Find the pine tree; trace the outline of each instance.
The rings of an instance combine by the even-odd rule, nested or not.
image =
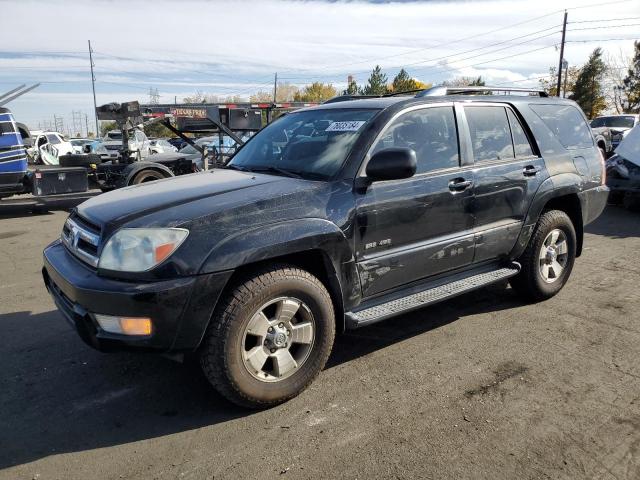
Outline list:
[[[382,95],[387,93],[387,75],[383,73],[381,68],[378,64],[373,70],[367,82],[367,85],[362,89],[362,94],[367,95]]]
[[[598,46],[591,54],[588,60],[581,69],[575,84],[574,90],[570,98],[578,103],[588,117],[593,118],[606,108],[606,102],[602,92],[602,82],[605,71],[605,65],[602,59],[602,50]]]
[[[351,80],[348,85],[347,89],[343,90],[343,95],[358,95],[359,91],[359,89],[355,80]]]
[[[640,41],[635,41],[634,44],[635,50],[631,65],[627,75],[623,81],[623,89],[626,95],[628,103],[628,108],[626,109],[628,113],[640,113]]]
[[[409,91],[418,89],[418,83],[412,78],[409,75],[403,67],[399,72],[394,78],[392,84],[390,88],[394,93]]]

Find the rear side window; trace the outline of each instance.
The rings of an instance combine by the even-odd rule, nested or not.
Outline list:
[[[507,160],[515,158],[510,129],[505,108],[501,106],[479,106],[477,107],[465,107],[465,112],[470,131],[473,148],[474,158],[476,162],[500,160]]]
[[[12,133],[15,132],[13,125],[11,122],[0,122],[0,134],[8,133]]]
[[[520,122],[515,115],[510,109],[507,109],[508,116],[512,134],[516,158],[533,156],[533,151],[528,139]]]
[[[540,118],[556,137],[563,146],[568,149],[576,149],[589,148],[593,146],[593,141],[590,129],[580,111],[574,105],[557,105],[531,104],[530,107]]]
[[[373,153],[386,148],[397,147],[405,147],[413,149],[416,153],[417,163],[416,173],[422,173],[459,166],[459,153],[457,132],[453,107],[432,107],[413,111],[402,114],[391,123],[373,149]]]

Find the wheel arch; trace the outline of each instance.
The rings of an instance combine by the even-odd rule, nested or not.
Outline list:
[[[308,271],[319,279],[327,288],[334,304],[337,331],[344,331],[344,312],[360,299],[360,285],[352,251],[344,234],[335,224],[323,219],[301,219],[261,227],[243,232],[225,240],[214,247],[200,269],[200,273],[229,270],[234,272],[227,283],[223,295],[253,272],[266,268],[271,265],[288,264]]]
[[[573,173],[566,173],[547,178],[540,186],[529,208],[522,230],[512,254],[512,258],[518,258],[524,251],[539,219],[543,212],[554,209],[565,212],[572,221],[576,234],[576,256],[580,256],[583,244],[584,228],[583,208],[580,194],[581,177]]]

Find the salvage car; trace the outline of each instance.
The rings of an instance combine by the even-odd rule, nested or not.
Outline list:
[[[611,203],[621,203],[627,208],[633,210],[640,210],[640,126],[636,126],[630,131],[617,148],[614,155],[607,161],[607,184],[611,190],[610,195],[610,199]]]
[[[151,145],[145,133],[138,129],[132,129],[129,133],[128,144],[129,152],[134,155],[137,161],[141,161],[152,155]],[[103,139],[103,144],[107,150],[112,151],[119,152],[122,147],[123,136],[121,131],[117,130],[114,130],[107,132]]]
[[[179,354],[196,351],[207,379],[226,398],[245,407],[270,407],[300,394],[318,375],[329,357],[336,333],[372,324],[506,279],[527,301],[541,301],[556,295],[568,281],[575,261],[583,251],[584,226],[602,214],[609,191],[604,182],[604,159],[595,143],[586,118],[575,102],[517,89],[504,96],[505,87],[435,88],[412,95],[333,102],[292,112],[268,125],[242,146],[225,167],[114,191],[91,199],[75,209],[65,223],[60,237],[44,250],[43,280],[58,308],[86,343],[100,351],[129,350]]]
[[[600,116],[591,121],[591,126],[593,129],[608,128],[611,132],[611,137],[612,149],[615,150],[620,143],[629,132],[633,128],[640,123],[640,115],[636,114],[621,114],[617,115]]]

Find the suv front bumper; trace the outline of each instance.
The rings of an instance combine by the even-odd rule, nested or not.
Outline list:
[[[60,242],[56,241],[44,249],[44,265],[42,272],[45,285],[63,316],[73,325],[82,339],[89,345],[101,351],[128,350],[145,350],[165,352],[189,351],[197,348],[204,334],[216,303],[232,272],[224,272],[186,277],[154,282],[119,281],[98,276],[96,272],[72,256]],[[134,336],[104,332],[95,319],[94,314],[134,317],[150,317],[153,323],[152,333],[147,336]]]

